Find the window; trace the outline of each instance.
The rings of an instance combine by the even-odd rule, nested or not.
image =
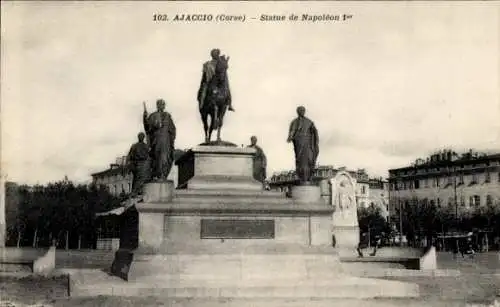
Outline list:
[[[437,206],[440,207],[441,207],[441,203],[440,198],[437,198]]]
[[[470,206],[472,207],[476,207],[480,206],[480,196],[478,195],[472,195],[474,196],[470,196]]]
[[[447,184],[449,185],[453,184],[453,180],[452,176],[449,176],[447,179]]]
[[[449,197],[448,200],[448,205],[449,207],[453,207],[454,205],[454,199],[453,197]]]
[[[366,194],[366,188],[363,184],[363,186],[361,186],[361,194]]]
[[[414,185],[415,189],[419,189],[420,185],[420,181],[419,180],[415,180],[414,183]]]
[[[466,207],[465,198],[466,197],[462,196],[461,195],[460,202],[461,207]]]
[[[493,204],[492,196],[491,195],[487,195],[486,198],[486,205],[488,206],[492,206]]]
[[[436,177],[435,180],[435,185],[436,187],[440,187],[439,177]]]
[[[483,182],[488,183],[489,183],[491,179],[491,176],[489,172],[486,172],[485,175],[485,181]]]
[[[472,174],[471,184],[477,184],[478,182],[478,176],[475,172],[474,174]]]
[[[462,173],[459,175],[459,184],[464,184],[464,177]]]
[[[497,179],[499,183],[500,181],[500,171],[497,176]]]
[[[427,178],[426,180],[425,178],[424,183],[425,188],[428,188],[429,186],[429,182]]]

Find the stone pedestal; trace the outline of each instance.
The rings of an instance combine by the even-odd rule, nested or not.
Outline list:
[[[335,241],[335,248],[341,256],[357,256],[358,254],[356,250],[359,242],[360,234],[358,223],[357,211],[356,194],[355,195],[356,180],[348,172],[340,171],[330,181],[332,188],[332,205],[335,210],[333,214],[333,234]]]
[[[147,203],[156,202],[171,202],[173,198],[174,192],[174,182],[170,180],[162,182],[156,182],[146,183],[143,188],[143,202]]]
[[[323,202],[322,199],[321,194],[321,190],[319,186],[311,185],[299,185],[297,186],[293,186],[291,191],[292,199],[297,202],[304,203],[314,203]]]
[[[299,186],[294,188],[291,199],[280,192],[263,191],[261,183],[253,179],[252,156],[254,149],[223,146],[199,146],[188,152],[178,163],[180,172],[179,188],[174,191],[169,183],[147,185],[145,189],[145,201],[135,205],[139,218],[139,246],[135,251],[121,250],[117,252],[112,269],[113,273],[128,281],[125,293],[144,293],[137,289],[154,289],[154,295],[163,294],[170,297],[298,297],[326,297],[337,296],[336,289],[341,289],[346,297],[358,297],[356,289],[364,280],[343,276],[338,255],[332,247],[332,219],[333,207],[323,202],[319,187],[313,186]],[[372,283],[374,288],[370,295],[380,294],[380,284]],[[113,295],[117,291],[118,287],[112,287]],[[297,292],[298,283],[303,291]]]
[[[244,190],[262,190],[262,184],[253,178],[253,156],[256,150],[252,148],[247,148],[223,146],[212,146],[200,145],[190,150],[176,162],[179,169],[179,179],[178,188],[201,189],[218,189],[222,191],[243,189]]]
[[[347,226],[337,225],[333,224],[333,233],[335,240],[335,249],[340,256],[357,256],[358,254],[356,249],[359,243],[360,231],[358,226],[346,225]]]

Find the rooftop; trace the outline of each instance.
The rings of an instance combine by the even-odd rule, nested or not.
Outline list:
[[[402,170],[416,169],[420,169],[430,167],[436,167],[454,165],[463,165],[481,163],[487,162],[495,160],[500,160],[500,153],[489,154],[477,152],[472,150],[472,149],[462,154],[458,154],[454,151],[450,150],[445,150],[434,153],[430,155],[425,159],[419,158],[417,159],[409,166],[402,167],[389,170],[391,172]]]

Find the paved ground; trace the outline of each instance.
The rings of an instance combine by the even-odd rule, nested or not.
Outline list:
[[[455,259],[451,253],[438,253],[438,266],[442,269],[459,269],[462,274],[458,277],[394,277],[389,279],[412,282],[420,284],[422,300],[404,299],[357,301],[347,300],[300,300],[286,301],[266,300],[201,300],[191,299],[160,301],[153,297],[135,298],[104,297],[88,298],[67,298],[67,281],[63,278],[54,278],[42,281],[32,278],[0,278],[0,307],[9,306],[6,302],[14,302],[39,306],[100,306],[205,306],[210,307],[221,306],[232,307],[240,306],[244,307],[257,306],[261,307],[274,306],[299,306],[316,307],[349,306],[472,306],[489,306],[496,296],[500,302],[500,261],[499,254],[491,252],[476,255],[474,259],[459,257]],[[57,267],[86,267],[91,268],[108,267],[112,258],[112,254],[100,253],[66,252],[57,252]]]

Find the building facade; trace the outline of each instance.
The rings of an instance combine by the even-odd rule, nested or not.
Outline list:
[[[111,193],[116,196],[131,193],[133,176],[127,165],[127,161],[126,156],[121,156],[116,159],[115,163],[110,164],[109,168],[103,171],[92,174],[93,183],[98,186],[106,186]],[[174,163],[167,180],[173,180],[175,188],[177,186],[178,178],[178,166]],[[182,150],[175,150],[174,157],[174,161],[175,161],[186,152]]]
[[[329,204],[332,204],[332,191],[331,180],[341,172],[346,172],[353,180],[355,184],[355,192],[356,202],[358,207],[367,207],[373,205],[381,208],[382,215],[387,219],[388,213],[388,182],[380,178],[376,179],[370,178],[364,169],[359,169],[355,171],[346,169],[345,167],[335,168],[332,166],[318,166],[314,171],[312,180],[320,186],[323,199]],[[271,190],[284,192],[289,195],[291,188],[299,182],[294,170],[289,170],[273,174],[269,181],[269,187]]]
[[[397,219],[398,213],[404,206],[422,201],[434,204],[439,208],[446,208],[454,212],[457,216],[477,209],[483,206],[500,206],[500,154],[481,154],[470,151],[459,156],[451,150],[446,150],[429,156],[426,160],[417,159],[413,165],[389,170],[389,214]]]

